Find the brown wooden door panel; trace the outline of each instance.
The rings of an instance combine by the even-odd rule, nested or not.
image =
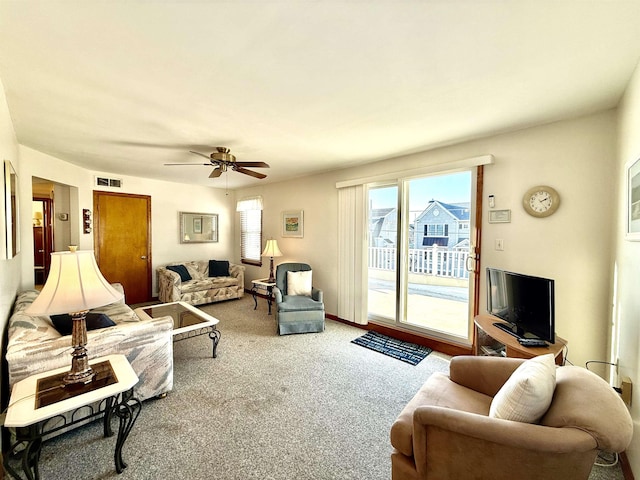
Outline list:
[[[127,303],[136,303],[148,301],[151,297],[151,198],[147,196],[94,191],[94,244],[97,262],[102,273],[109,282],[119,282],[124,286]]]

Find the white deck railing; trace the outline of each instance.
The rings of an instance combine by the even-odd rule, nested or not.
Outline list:
[[[466,268],[466,263],[470,252],[459,250],[449,250],[435,246],[424,249],[409,249],[409,273],[429,275],[454,278],[469,279],[469,273]],[[381,270],[395,270],[396,266],[396,247],[369,247],[368,264],[369,268]]]

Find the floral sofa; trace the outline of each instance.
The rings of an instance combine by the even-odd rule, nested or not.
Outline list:
[[[87,349],[89,360],[110,354],[122,354],[126,356],[139,378],[139,382],[134,388],[134,394],[140,401],[162,395],[170,391],[173,386],[173,341],[172,336],[173,320],[168,316],[142,321],[123,300],[91,311],[106,314],[116,325],[87,332]],[[61,335],[54,327],[51,319],[47,316],[32,316],[23,312],[40,293],[35,290],[28,290],[18,294],[8,326],[8,343],[6,353],[10,388],[17,382],[31,375],[66,366],[71,366],[71,335]],[[116,289],[124,293],[121,284],[112,284]]]
[[[190,261],[173,263],[157,268],[158,292],[159,301],[166,303],[181,301],[194,305],[199,305],[231,299],[240,298],[244,295],[244,266],[223,261],[205,260],[203,261]]]

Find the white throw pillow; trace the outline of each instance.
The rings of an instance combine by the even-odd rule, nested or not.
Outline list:
[[[546,354],[524,361],[515,371],[494,397],[490,407],[490,417],[529,423],[535,423],[545,414],[551,403],[556,383],[556,368],[554,355]]]
[[[287,295],[296,295],[311,296],[312,286],[312,269],[307,271],[287,271]]]

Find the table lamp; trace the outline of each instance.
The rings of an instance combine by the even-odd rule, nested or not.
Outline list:
[[[279,248],[276,240],[271,239],[267,241],[264,251],[262,253],[262,257],[270,257],[270,275],[267,283],[275,283],[274,270],[273,258],[278,257],[283,255]]]
[[[51,260],[50,271],[45,284],[41,292],[31,305],[24,312],[31,315],[49,315],[69,313],[72,319],[72,343],[73,347],[71,369],[63,378],[63,382],[68,385],[90,383],[95,375],[88,363],[87,351],[85,347],[87,342],[86,315],[90,309],[109,304],[119,300],[123,298],[123,294],[114,289],[102,275],[96,263],[93,250],[76,251],[74,246],[70,252],[55,252],[51,254]]]
[[[39,211],[35,211],[33,217],[34,225],[37,226],[41,226],[42,224],[43,217],[43,213]]]

